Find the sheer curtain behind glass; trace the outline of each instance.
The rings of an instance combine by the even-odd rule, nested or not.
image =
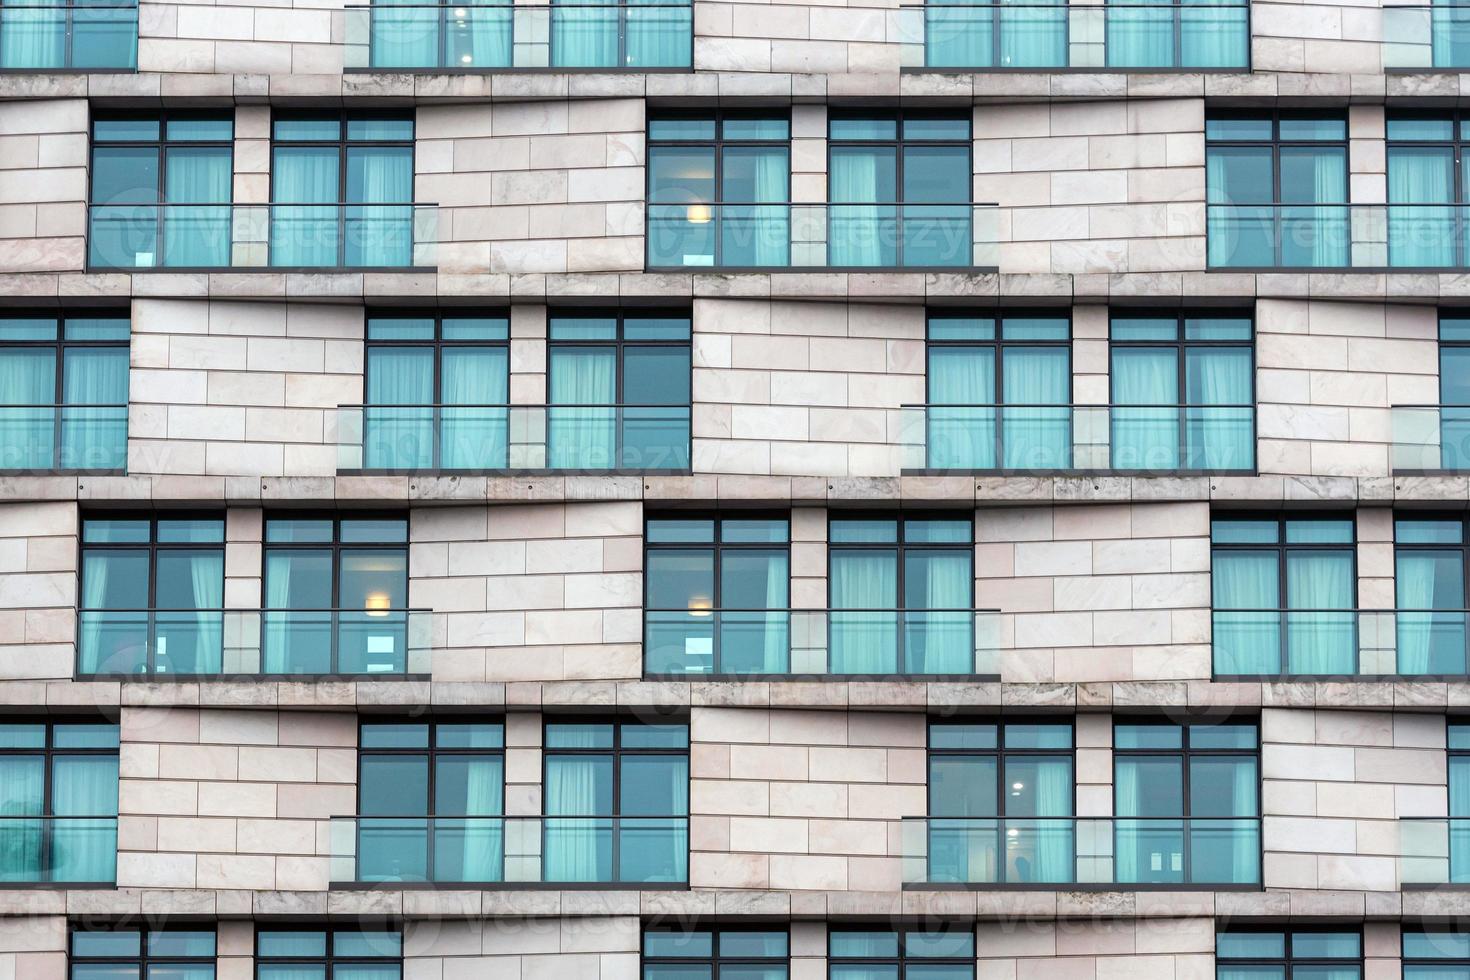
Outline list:
[[[174,147],[165,150],[165,201],[172,206],[163,210],[163,252],[165,265],[177,267],[222,267],[230,265],[232,179],[232,150],[227,147]]]
[[[1456,251],[1454,192],[1455,174],[1454,148],[1447,146],[1396,146],[1390,141],[1387,152],[1389,217],[1388,237],[1389,263],[1393,267],[1427,268],[1451,266],[1455,263]],[[1439,208],[1423,205],[1445,205]]]
[[[553,469],[604,469],[613,467],[618,457],[616,435],[617,429],[616,386],[617,354],[614,348],[588,347],[553,349],[550,355],[548,466]]]
[[[118,798],[118,760],[116,756],[59,756],[53,758],[52,779],[52,812],[58,817],[77,818],[57,820],[53,829],[51,862],[53,880],[109,883],[115,876],[117,802]]]
[[[0,69],[35,69],[64,67],[66,60],[66,10],[56,8],[60,0],[9,0],[0,7]],[[27,7],[48,8],[32,10]]]
[[[1125,470],[1172,470],[1180,467],[1180,437],[1178,399],[1178,367],[1176,350],[1172,348],[1118,347],[1112,353],[1113,419],[1111,437],[1111,468]]]
[[[508,403],[508,353],[505,348],[485,347],[444,347],[441,356],[441,467],[447,469],[481,469],[506,467],[508,460],[508,409],[500,407]]]
[[[1193,407],[1185,409],[1185,468],[1196,470],[1250,470],[1254,466],[1252,405],[1253,401],[1253,354],[1249,348],[1192,348],[1185,351],[1185,403]]]
[[[339,195],[339,149],[333,145],[277,147],[274,152],[270,255],[271,265],[280,267],[335,267],[338,263],[337,199]]]
[[[371,0],[369,11],[371,16],[370,53],[372,66],[376,68],[430,68],[440,66],[440,25],[452,10],[431,5],[432,0]],[[485,7],[466,8],[477,20]],[[460,67],[459,62],[443,67]]]
[[[1003,422],[1004,468],[1011,470],[1046,469],[1065,469],[1071,466],[1071,417],[1067,408],[1071,381],[1069,349],[1062,347],[1030,348],[1011,345],[1003,348],[1003,387],[1005,404]],[[1026,408],[1021,406],[1052,406]]]
[[[995,347],[939,347],[929,349],[928,380],[929,392],[927,465],[934,468],[986,470],[996,468]]]
[[[347,177],[347,205],[344,209],[345,263],[348,267],[405,267],[413,265],[413,151],[411,147],[389,146],[348,146],[346,153]]]
[[[44,810],[45,759],[43,755],[0,755],[0,881],[11,882],[39,881],[44,864],[44,829],[41,819],[15,819],[23,817],[41,817]],[[5,743],[13,744],[8,737]]]
[[[828,251],[830,264],[837,267],[863,267],[896,264],[896,242],[892,226],[896,188],[894,176],[895,151],[891,148],[841,146],[831,148],[831,160]]]
[[[843,549],[830,551],[829,566],[831,597],[829,670],[835,674],[888,674],[897,670],[897,613],[884,610],[895,610],[897,603],[897,553],[890,549]]]
[[[434,366],[435,350],[431,347],[370,347],[367,352],[367,380],[364,435],[364,466],[369,469],[423,470],[432,467],[434,447]]]
[[[560,755],[548,747],[546,759],[546,812],[544,874],[547,882],[587,882],[612,880],[612,846],[613,761],[610,755]],[[559,737],[558,747],[569,747],[580,738],[590,746],[594,737],[573,731]]]
[[[11,470],[45,470],[55,467],[56,370],[55,349],[0,346],[0,468]]]
[[[618,20],[620,7],[616,0],[552,0],[551,15],[551,62],[554,67],[615,67],[619,65],[619,37]]]
[[[126,462],[126,438],[129,371],[129,353],[126,347],[99,348],[69,347],[64,352],[63,397],[66,407],[62,409],[61,441],[63,467],[77,469],[123,469]]]
[[[1276,675],[1282,672],[1280,615],[1277,611],[1280,600],[1279,552],[1273,548],[1259,551],[1216,550],[1211,559],[1212,607],[1214,611],[1213,644],[1215,672],[1219,675]]]

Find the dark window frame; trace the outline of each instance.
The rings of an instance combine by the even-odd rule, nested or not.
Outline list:
[[[11,881],[4,884],[6,889],[116,888],[115,881],[88,882],[54,881],[51,876],[54,831],[50,821],[59,815],[54,813],[54,763],[57,756],[110,758],[120,760],[120,723],[100,716],[33,716],[17,716],[7,723],[44,727],[44,747],[0,747],[0,758],[40,756],[43,760],[43,784],[42,811],[35,818],[43,821],[42,831],[41,858],[46,873],[34,881]],[[118,730],[118,745],[109,747],[60,747],[56,745],[55,728],[72,725],[109,725]],[[120,808],[115,801],[113,814],[89,815],[75,815],[84,819],[95,820],[113,819],[115,830]]]
[[[930,383],[931,377],[929,355],[935,349],[987,348],[993,350],[995,406],[1009,407],[1005,401],[1003,357],[1005,349],[1012,347],[1040,347],[1064,349],[1067,353],[1069,390],[1073,376],[1073,345],[1074,339],[1072,311],[1065,308],[1028,310],[1023,308],[999,311],[989,310],[935,309],[926,310],[925,339],[925,405],[930,404]],[[1012,318],[1052,318],[1065,320],[1067,325],[1067,337],[1063,339],[1012,339],[1003,337],[1003,321]],[[989,339],[969,339],[935,338],[932,333],[933,321],[980,318],[993,320],[995,324],[994,336]]]
[[[696,923],[682,926],[664,927],[644,927],[640,929],[640,977],[648,965],[664,965],[694,967],[708,966],[711,980],[721,980],[723,966],[784,968],[789,980],[791,955],[789,926],[782,922],[771,929],[756,925],[713,925],[702,929]],[[720,951],[721,936],[742,933],[784,933],[787,937],[787,953],[783,956],[724,956]],[[647,952],[647,939],[650,934],[684,935],[701,932],[711,934],[711,954],[707,956],[649,956]]]
[[[307,924],[289,923],[278,926],[271,924],[257,923],[252,941],[252,951],[255,965],[254,976],[259,977],[261,965],[313,966],[322,965],[327,978],[334,977],[334,967],[341,965],[368,965],[397,964],[401,979],[403,968],[403,957],[401,953],[397,956],[366,957],[362,956],[337,956],[335,949],[335,934],[340,931],[354,931],[331,924],[324,924],[315,927]],[[262,956],[259,939],[262,932],[279,933],[324,934],[326,949],[323,956],[300,956],[286,957]],[[402,948],[403,931],[401,927],[371,930],[365,929],[355,930],[365,935],[378,933],[397,934]]]
[[[223,564],[228,542],[227,515],[225,510],[191,510],[182,511],[147,511],[85,510],[80,516],[80,527],[78,535],[78,581],[81,586],[85,581],[85,554],[90,551],[148,551],[149,573],[147,610],[157,610],[157,558],[160,552],[218,549]],[[86,526],[90,521],[147,521],[149,525],[149,540],[145,542],[87,542],[86,537]],[[221,536],[218,542],[161,542],[158,537],[159,521],[220,521]],[[83,605],[84,589],[78,594],[78,610],[91,609]],[[195,608],[170,609],[166,611],[195,612]],[[223,599],[220,608],[224,610]]]
[[[1470,516],[1464,512],[1439,510],[1409,511],[1396,509],[1391,512],[1394,524],[1393,545],[1395,561],[1395,594],[1394,609],[1401,609],[1398,593],[1397,559],[1400,552],[1431,551],[1459,551],[1462,574],[1462,609],[1470,609]],[[1461,530],[1461,540],[1455,543],[1424,541],[1419,542],[1398,540],[1397,527],[1400,521],[1453,522],[1459,525]]]
[[[68,927],[67,948],[67,976],[72,977],[74,965],[85,965],[137,967],[137,977],[146,978],[152,965],[201,967],[208,966],[216,977],[219,953],[218,934],[215,924],[209,923],[209,928],[191,928],[187,925],[157,926],[142,924],[135,926],[122,923],[115,926],[96,927],[73,923]],[[153,956],[149,954],[148,941],[151,936],[168,933],[212,933],[215,938],[215,953],[208,956]],[[75,951],[75,936],[80,933],[123,933],[136,932],[139,937],[139,953],[135,956],[120,955],[104,956],[80,956]]]
[[[912,923],[900,924],[885,923],[871,928],[846,925],[830,925],[828,931],[827,956],[827,976],[831,976],[833,965],[893,966],[899,980],[906,980],[908,966],[919,965],[968,966],[970,978],[975,978],[977,958],[980,948],[974,925],[965,928],[964,923],[942,923],[943,929],[917,928]],[[940,957],[909,955],[907,947],[907,933],[912,931],[935,932],[964,932],[971,936],[973,944],[971,955]],[[897,951],[895,956],[838,957],[832,955],[831,935],[842,933],[869,933],[873,932],[893,932],[897,938]],[[956,928],[947,928],[950,924]]]
[[[54,352],[54,406],[31,406],[57,409],[52,421],[52,457],[55,464],[53,471],[80,475],[121,473],[125,470],[70,469],[62,467],[63,449],[63,413],[60,409],[66,407],[87,407],[89,403],[70,403],[65,400],[65,384],[66,352],[70,349],[120,349],[131,352],[131,312],[125,308],[100,308],[94,311],[78,308],[51,310],[21,307],[7,310],[0,316],[0,321],[39,319],[55,320],[56,336],[54,340],[34,339],[0,339],[0,349],[48,349]],[[66,323],[73,318],[85,320],[98,319],[114,319],[128,326],[128,337],[121,339],[84,339],[70,340],[66,338]],[[11,409],[26,406],[8,405]],[[129,403],[120,406],[126,409]]]
[[[314,511],[268,510],[264,513],[262,527],[261,582],[264,589],[267,578],[269,555],[277,551],[332,551],[332,610],[341,610],[340,574],[342,553],[364,550],[381,550],[398,547],[403,549],[405,564],[405,577],[409,578],[407,571],[411,534],[409,511]],[[404,541],[368,542],[343,542],[341,536],[342,522],[355,520],[403,520],[405,528]],[[269,541],[268,536],[269,525],[273,520],[286,521],[332,521],[332,541]]]

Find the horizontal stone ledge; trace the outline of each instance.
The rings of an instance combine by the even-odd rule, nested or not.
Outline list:
[[[622,916],[772,920],[861,919],[904,917],[944,917],[963,920],[1014,922],[1080,919],[1201,918],[1278,920],[1297,917],[1354,920],[1404,920],[1470,914],[1470,891],[1390,892],[1285,890],[1245,891],[1060,891],[838,892],[824,891],[551,889],[490,890],[452,889],[381,889],[329,892],[159,889],[73,890],[0,889],[0,917],[65,916],[76,917],[178,916],[183,918],[274,921],[372,916],[469,920],[512,917],[535,918]]]
[[[1022,713],[1084,713],[1157,708],[1303,708],[1441,713],[1470,706],[1470,681],[1215,682],[1209,679],[1064,683],[810,679],[730,681],[689,681],[629,679],[548,681],[277,680],[264,679],[162,682],[43,680],[0,680],[0,705],[64,714],[87,708],[168,707],[256,710],[337,710],[370,713],[417,709],[460,711],[473,706],[491,711],[628,708],[679,710],[708,707],[838,710],[856,709],[940,714],[973,709]]]

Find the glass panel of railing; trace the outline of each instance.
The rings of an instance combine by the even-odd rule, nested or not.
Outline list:
[[[1391,463],[1394,473],[1450,473],[1470,471],[1470,406],[1454,405],[1395,405],[1391,410],[1392,452]]]
[[[63,883],[112,884],[116,879],[117,821],[116,816],[24,816],[0,815],[0,883]]]
[[[1470,6],[1462,3],[1437,3],[1430,5],[1387,5],[1382,8],[1383,24],[1383,68],[1390,70],[1456,69],[1470,67]]]
[[[12,3],[0,5],[0,71],[78,70],[130,70],[136,67],[138,8],[136,2],[85,1],[73,4]]]
[[[1400,883],[1405,886],[1420,885],[1470,885],[1470,818],[1446,817],[1407,817],[1399,819],[1399,867]]]
[[[127,405],[0,405],[0,471],[52,472],[120,471],[126,468],[127,438]]]
[[[1217,610],[1212,613],[1214,666],[1216,677],[1394,677],[1470,677],[1470,612],[1447,610]]]
[[[1119,817],[1113,819],[1115,872],[1118,884],[1256,884],[1260,882],[1260,819],[1251,817],[1131,818]]]
[[[1464,268],[1470,260],[1470,229],[1465,206],[1447,202],[1390,202],[1386,204],[1288,204],[1214,203],[1207,205],[1208,264],[1213,268],[1430,269]]]

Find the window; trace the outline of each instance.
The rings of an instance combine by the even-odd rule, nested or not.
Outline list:
[[[701,115],[657,116],[649,120],[648,155],[649,247],[649,267],[712,266],[726,268],[787,266],[790,261],[790,125],[786,113],[731,112]]]
[[[353,929],[278,929],[259,927],[256,932],[256,980],[400,980],[402,973],[402,933],[395,931],[377,931]]]
[[[1406,675],[1435,675],[1462,676],[1467,673],[1466,642],[1466,571],[1467,551],[1463,516],[1432,516],[1400,517],[1395,520],[1395,579],[1396,639],[1399,673]]]
[[[1241,516],[1216,517],[1211,523],[1212,553],[1211,572],[1215,674],[1219,676],[1335,676],[1357,674],[1355,534],[1352,516]]]
[[[329,268],[400,268],[414,265],[413,232],[414,123],[411,115],[348,116],[328,115],[278,115],[273,124],[270,265],[280,267]]]
[[[407,557],[408,523],[405,517],[361,515],[350,517],[267,517],[265,522],[264,573],[264,672],[268,674],[359,674],[405,673],[409,633]]]
[[[106,885],[114,883],[117,841],[119,729],[116,724],[89,721],[0,723],[0,826],[5,827],[6,845],[0,860],[0,881]]]
[[[214,980],[216,965],[216,933],[212,930],[121,928],[93,929],[74,928],[70,936],[70,980],[123,980],[127,978],[151,978],[174,980]]]
[[[1437,440],[1438,465],[1423,468],[1462,472],[1470,468],[1470,316],[1442,313],[1439,318],[1439,408],[1415,408],[1411,406],[1394,406],[1399,424],[1408,423],[1413,430],[1427,429],[1426,440],[1432,443]],[[1438,427],[1424,415],[1428,412],[1438,415]]]
[[[1208,265],[1215,267],[1273,268],[1278,267],[1324,268],[1346,266],[1349,257],[1347,132],[1344,115],[1275,114],[1217,115],[1206,119]]]
[[[1068,9],[1064,6],[1041,6],[1011,10],[999,5],[983,7],[961,6],[935,2],[925,5],[925,64],[932,68],[1043,68],[1068,66]]]
[[[1067,314],[983,316],[960,313],[931,313],[928,318],[927,374],[928,394],[927,466],[937,469],[1001,470],[1063,470],[1072,466],[1070,324]]]
[[[1058,883],[1075,881],[1073,728],[1070,723],[1006,722],[934,722],[929,728],[928,877],[929,882],[992,883]]]
[[[369,315],[366,328],[363,466],[370,470],[501,470],[508,465],[509,320],[506,314],[484,315],[468,313],[448,315]]]
[[[1207,69],[1249,68],[1249,39],[1248,4],[1228,1],[1208,5],[1186,3],[1159,10],[1144,9],[1128,0],[1109,0],[1106,10],[1105,51],[1108,66],[1118,68],[1199,68]]]
[[[1115,858],[1118,883],[1256,884],[1260,882],[1259,755],[1256,723],[1187,724],[1119,722],[1114,727],[1115,809]]]
[[[973,531],[970,519],[844,515],[829,520],[830,673],[839,674],[882,675],[898,673],[924,675],[972,675],[975,670],[973,579]]]
[[[233,121],[229,113],[172,113],[95,117],[92,125],[90,266],[98,268],[142,268],[155,267],[213,268],[230,266],[232,233]]]
[[[972,980],[975,976],[975,944],[973,931],[952,930],[928,931],[833,929],[828,932],[828,980],[920,980]]]
[[[82,521],[81,592],[78,647],[79,675],[213,675],[222,672],[225,521],[222,515],[158,515],[149,517],[121,514],[87,517]]]
[[[1361,980],[1363,971],[1361,934],[1357,931],[1332,931],[1311,929],[1287,931],[1272,930],[1224,931],[1217,933],[1216,966],[1217,980]]]
[[[1470,882],[1470,725],[1462,719],[1450,719],[1447,725],[1448,815],[1449,882],[1459,884]],[[1441,839],[1435,842],[1437,847],[1444,848],[1445,841]],[[1430,821],[1430,831],[1436,830],[1437,821]]]
[[[967,267],[973,265],[971,131],[968,115],[843,113],[834,111],[829,118],[829,171],[828,248],[830,264],[835,267]]]
[[[0,387],[0,468],[9,471],[120,471],[126,468],[130,320],[126,313],[100,313],[84,315],[11,314],[0,317],[0,369],[6,383]]]
[[[629,721],[548,721],[545,726],[543,787],[546,813],[543,849],[545,882],[687,882],[688,840],[689,737],[687,723],[648,724]]]
[[[1247,315],[1161,315],[1150,313],[1113,313],[1110,330],[1111,434],[1111,469],[1129,471],[1251,471],[1254,467],[1254,384],[1252,319]]]
[[[1470,932],[1441,929],[1414,929],[1404,926],[1402,934],[1402,980],[1463,980],[1470,975]]]
[[[789,520],[742,514],[737,517],[676,517],[648,519],[646,529],[645,613],[646,617],[645,670],[657,675],[704,674],[708,675],[783,674],[790,670],[789,597]]]
[[[51,5],[29,10],[26,4],[11,2],[0,7],[0,70],[48,70],[135,69],[138,32],[138,12],[135,5],[123,5],[100,0],[69,5]]]
[[[683,470],[689,467],[691,358],[691,318],[687,312],[614,312],[552,311],[549,317],[549,397],[548,467],[565,470]]]
[[[1462,151],[1465,135],[1457,113],[1400,115],[1387,118],[1388,240],[1389,265],[1393,267],[1438,268],[1462,266],[1466,264],[1465,242],[1457,230],[1460,207],[1466,203],[1463,192]]]
[[[576,9],[575,0],[554,0],[551,10],[552,24],[550,58],[552,67],[592,68],[615,67],[638,69],[689,67],[692,59],[692,10],[688,7],[668,6],[640,9],[639,0],[614,0],[600,9]]]
[[[360,727],[357,881],[500,882],[503,877],[504,727],[497,721],[418,723],[401,722],[363,723]]]
[[[643,980],[788,980],[789,935],[783,930],[727,929],[680,931],[647,928],[643,934]]]

